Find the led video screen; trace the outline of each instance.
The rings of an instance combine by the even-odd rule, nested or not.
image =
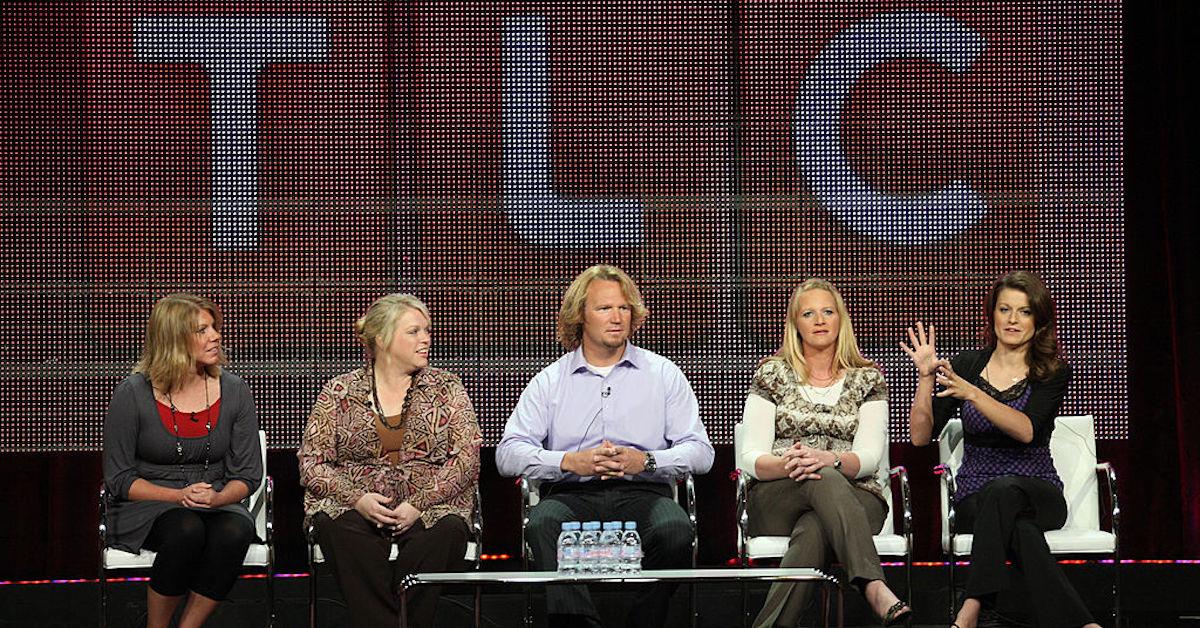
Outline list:
[[[1099,438],[1127,435],[1122,104],[1121,5],[1115,2],[606,2],[114,2],[4,4],[2,184],[0,243],[2,361],[0,451],[97,449],[110,392],[136,360],[153,300],[174,290],[205,294],[223,307],[230,368],[249,380],[272,447],[295,447],[320,384],[364,362],[350,326],[375,297],[398,291],[420,295],[434,313],[433,363],[461,375],[477,409],[487,445],[495,443],[525,382],[560,353],[553,326],[561,294],[576,273],[595,262],[619,265],[639,283],[652,314],[634,341],[676,361],[692,381],[711,440],[729,444],[756,363],[778,346],[789,291],[806,277],[824,277],[843,289],[863,352],[882,366],[891,390],[892,438],[903,441],[915,373],[897,344],[915,320],[938,324],[940,349],[947,355],[979,344],[985,291],[1005,271],[1029,268],[1044,277],[1058,301],[1061,345],[1076,374],[1063,414],[1095,414]]]

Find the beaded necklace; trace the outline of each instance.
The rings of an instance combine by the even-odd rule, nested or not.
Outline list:
[[[406,390],[404,399],[398,421],[395,425],[389,423],[387,415],[383,411],[382,405],[379,399],[376,373],[372,365],[371,373],[372,377],[372,393],[373,411],[378,415],[383,426],[393,432],[404,428],[404,419],[407,415],[412,395],[410,394],[415,376],[410,382],[408,390]]]
[[[205,438],[205,456],[203,469],[206,474],[210,464],[211,442],[211,411],[209,401],[208,379],[207,374],[204,378],[205,406],[206,417],[205,422],[206,433]],[[180,474],[184,473],[183,464],[184,454],[176,415],[177,411],[172,395],[169,391],[164,393],[168,400],[176,442],[176,450]],[[196,422],[196,412],[192,412],[192,420]]]

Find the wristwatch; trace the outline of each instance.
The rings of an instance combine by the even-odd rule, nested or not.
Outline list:
[[[646,450],[645,454],[644,467],[644,471],[650,473],[654,473],[657,469],[657,465],[656,460],[652,452]]]
[[[835,457],[833,465],[833,470],[840,471],[842,464],[842,460],[839,453],[835,452]]]

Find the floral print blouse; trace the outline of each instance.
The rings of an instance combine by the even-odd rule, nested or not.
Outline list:
[[[298,454],[301,482],[305,489],[304,506],[307,519],[322,511],[333,519],[351,509],[363,495],[371,491],[394,499],[393,506],[406,501],[422,512],[421,519],[427,528],[450,513],[469,521],[479,475],[482,438],[472,404],[458,376],[433,367],[420,370],[414,375],[405,418],[404,448],[395,466],[383,452],[374,424],[375,415],[371,409],[372,379],[370,368],[362,368],[334,378],[324,385],[310,414]]]
[[[779,359],[767,359],[762,362],[753,377],[749,392],[762,397],[776,406],[775,439],[771,452],[778,456],[800,441],[811,447],[836,452],[847,452],[851,450],[859,422],[859,409],[865,403],[878,400],[887,400],[888,389],[881,372],[872,367],[846,369],[841,395],[830,406],[805,397],[800,382],[791,366]],[[883,499],[882,490],[873,475],[851,480],[853,484]]]

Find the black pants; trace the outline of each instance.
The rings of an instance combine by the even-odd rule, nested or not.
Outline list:
[[[693,534],[688,516],[672,497],[671,486],[662,483],[619,480],[568,482],[543,485],[540,490],[540,502],[531,510],[527,533],[535,570],[557,570],[557,541],[563,521],[636,521],[644,552],[643,569],[687,568],[691,566],[691,546]],[[629,615],[629,625],[637,627],[658,627],[665,623],[671,598],[678,584],[658,583],[642,588]],[[599,617],[584,585],[546,587],[547,610],[550,614],[585,615],[593,624],[599,624]]]
[[[462,571],[469,531],[464,519],[454,515],[444,516],[428,529],[419,519],[407,532],[395,537],[380,530],[356,511],[351,510],[333,519],[320,512],[313,519],[319,544],[334,573],[345,600],[351,625],[364,628],[395,626],[399,623],[398,587],[403,577],[411,573]],[[440,587],[419,586],[409,590],[406,597],[409,625],[421,627],[433,626]],[[392,542],[398,546],[398,558],[394,565],[388,562]]]
[[[1076,627],[1092,622],[1092,617],[1051,553],[1042,533],[1063,527],[1067,514],[1067,506],[1061,490],[1045,480],[1016,476],[1007,476],[992,481],[978,492],[967,497],[957,507],[958,531],[974,533],[970,569],[965,594],[990,604],[997,593],[1010,587],[1005,561],[1009,560],[1028,585],[1032,615],[1037,625],[1047,628]]]
[[[165,512],[156,518],[143,547],[158,552],[152,567],[149,586],[156,592],[165,596],[179,596],[191,591],[214,600],[224,600],[233,586],[250,544],[255,538],[253,523],[243,515],[230,511],[176,508]]]

